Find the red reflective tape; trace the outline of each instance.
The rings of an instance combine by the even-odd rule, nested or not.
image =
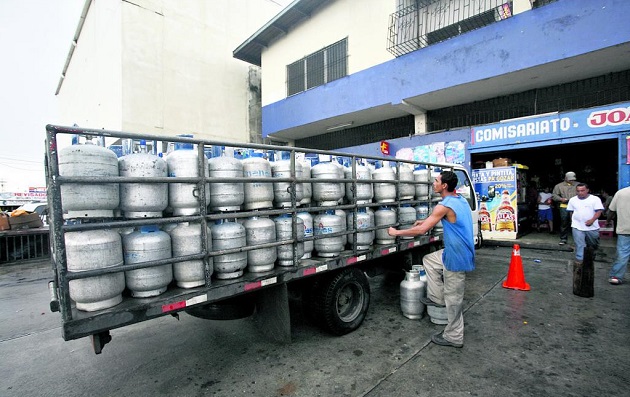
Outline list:
[[[257,282],[247,284],[244,286],[244,290],[247,291],[259,288],[262,286],[261,280]]]
[[[317,271],[315,267],[311,267],[311,268],[304,269],[303,274],[305,276],[315,274]]]
[[[346,263],[348,264],[352,264],[357,262],[358,260],[358,258],[356,257],[350,257],[352,258],[348,258]]]
[[[412,242],[408,243],[408,244],[407,248],[411,248],[415,247],[415,242]]]
[[[385,249],[381,250],[381,255],[386,255],[390,253],[389,249]]]
[[[435,240],[435,237],[431,236],[433,237],[430,237],[429,241],[432,242],[436,241]]]
[[[162,313],[167,312],[184,308],[186,307],[186,301],[182,301],[171,304],[165,305],[162,306]]]

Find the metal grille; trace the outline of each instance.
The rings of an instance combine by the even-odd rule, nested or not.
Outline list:
[[[427,112],[428,126],[428,131],[435,131],[493,123],[506,119],[515,118],[557,111],[563,111],[586,108],[624,101],[630,101],[630,70],[613,73],[559,85],[524,92]]]
[[[403,8],[390,15],[389,33],[387,50],[397,57],[438,42],[440,42],[478,28],[494,23],[512,16],[512,1],[500,0],[419,0],[413,4]]]
[[[3,233],[0,237],[0,263],[12,262],[31,259],[44,258],[49,256],[49,233],[47,229],[46,230],[20,231]]]
[[[405,117],[387,120],[371,124],[325,134],[301,139],[295,141],[295,145],[299,147],[324,150],[328,150],[372,143],[378,141],[408,136],[414,134],[414,116],[405,116]]]
[[[347,75],[347,38],[305,57],[287,66],[287,97],[335,80]]]

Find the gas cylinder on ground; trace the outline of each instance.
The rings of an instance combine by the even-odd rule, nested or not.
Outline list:
[[[396,201],[396,183],[378,182],[374,184],[374,200],[378,203],[390,203]],[[395,181],[396,177],[393,169],[387,165],[382,166],[377,162],[377,168],[372,173],[372,180],[388,180]]]
[[[328,210],[320,214],[319,214],[314,217],[314,236],[320,236],[335,233],[343,231],[343,223],[341,217],[335,214],[335,210]],[[339,255],[344,249],[344,244],[341,236],[332,237],[317,239],[314,242],[314,248],[318,255],[322,257],[334,257]]]
[[[246,233],[246,238],[247,246],[253,246],[261,244],[276,242],[276,225],[272,220],[267,217],[259,217],[255,216],[248,219],[244,222]],[[247,251],[247,269],[251,272],[265,272],[273,269],[277,256],[277,250],[275,246],[274,247],[262,248]]]
[[[122,240],[125,264],[133,264],[170,258],[172,257],[171,242],[171,238],[166,232],[162,231],[155,225],[141,226],[138,230],[124,236]],[[126,271],[125,276],[127,288],[131,291],[131,297],[144,298],[160,295],[166,291],[168,284],[173,280],[173,273],[172,264],[169,263],[164,265],[142,268]]]
[[[345,190],[346,199],[351,203],[354,198],[357,204],[361,204],[370,203],[372,200],[374,195],[373,191],[373,187],[371,183],[360,183],[360,181],[369,181],[371,178],[371,172],[368,167],[357,163],[355,166],[356,178],[356,193],[354,190],[353,183],[351,182],[346,183]],[[345,179],[352,180],[352,168],[351,165],[343,170]]]
[[[186,222],[179,224],[169,232],[171,237],[173,257],[177,257],[198,254],[203,251],[202,242],[202,229],[200,223],[190,223]],[[193,288],[195,287],[205,285],[206,275],[209,279],[213,272],[213,258],[209,256],[207,271],[203,259],[192,260],[173,263],[173,274],[179,288]],[[211,230],[208,226],[206,234],[207,238],[206,243],[208,252],[212,250],[212,245]]]
[[[426,183],[420,183],[415,185],[415,196],[416,200],[427,200],[429,197],[429,192],[432,190],[429,170],[423,165],[417,165],[415,171],[413,171],[414,181],[421,182],[428,182]]]
[[[300,258],[302,258],[305,252],[302,240],[304,233],[304,222],[302,218],[296,216],[295,223],[297,244],[295,246],[296,253],[294,257],[294,246],[293,244],[286,244],[278,246],[278,266],[294,266],[294,258],[298,258],[297,264]],[[279,216],[274,220],[276,225],[277,241],[292,240],[293,238],[293,217],[287,213]]]
[[[213,249],[217,251],[242,248],[246,246],[246,231],[244,226],[239,223],[225,220],[218,220],[211,228]],[[243,275],[243,271],[247,266],[247,252],[236,252],[234,253],[218,255],[214,257],[214,273],[216,278],[221,279],[230,279],[237,278]]]
[[[115,209],[120,205],[119,183],[96,184],[82,183],[78,184],[72,183],[61,185],[61,192],[64,219],[83,218],[113,217]],[[118,158],[114,152],[104,147],[93,145],[89,139],[85,144],[74,144],[59,150],[59,175],[66,177],[92,177],[97,179],[101,177],[119,177]]]
[[[399,230],[404,230],[412,228],[415,222],[417,217],[417,213],[415,209],[409,204],[402,204],[398,210],[398,216]],[[406,239],[412,239],[415,237],[410,236],[400,237]]]
[[[420,274],[412,269],[411,271],[405,271],[405,279],[400,284],[400,304],[403,315],[410,319],[422,319],[425,307],[425,306],[419,299],[424,296],[426,292],[426,284],[420,280]]]
[[[388,227],[396,224],[397,220],[397,216],[396,212],[390,207],[384,206],[375,211],[375,223],[376,227],[388,225],[388,226],[376,230],[375,241],[378,244],[394,244],[396,240],[395,241],[395,237],[388,235]]]
[[[210,202],[209,206],[211,211],[239,211],[244,202],[244,184],[241,182],[214,182],[212,186],[210,194]],[[244,177],[242,161],[227,155],[223,149],[219,155],[217,150],[214,154],[218,155],[209,159],[208,162],[209,177],[220,178],[225,178]]]
[[[361,231],[374,227],[374,218],[367,212],[366,208],[358,208],[356,214],[356,228],[354,228],[355,216],[355,212],[349,212],[347,215],[347,221],[348,229],[356,230],[356,250],[365,250],[369,249],[373,242],[374,238],[374,231]],[[352,235],[348,235],[349,242],[354,248],[354,238]]]
[[[303,197],[299,204],[303,205],[307,205],[311,203],[312,195],[312,182],[302,182],[303,192]],[[311,167],[310,162],[306,161],[300,162],[302,169],[302,178],[311,180]]]
[[[199,161],[197,152],[192,143],[176,143],[174,151],[167,155],[166,159],[169,177],[199,177]],[[196,183],[170,183],[168,188],[169,192],[169,205],[172,209],[175,216],[182,216],[199,214],[200,208],[200,192]],[[204,184],[205,188],[205,205],[208,205],[210,200],[210,191],[209,184]],[[201,160],[203,162],[204,176],[208,176],[208,170],[207,159],[204,155]]]
[[[264,182],[256,181],[258,182],[248,182],[244,184],[244,208],[247,210],[269,208],[273,208],[273,201],[274,197],[273,184]],[[271,170],[271,166],[268,160],[264,159],[262,153],[254,152],[248,157],[242,160],[244,176],[250,178],[272,178]]]
[[[339,183],[331,182],[317,182],[317,179],[335,179],[339,178],[339,168],[334,164],[330,162],[321,162],[311,168],[311,176],[313,180],[312,184],[313,194],[313,199],[319,206],[330,206],[335,205],[342,199],[344,194]]]
[[[404,163],[399,163],[398,173],[399,173],[398,177],[399,181],[398,190],[400,200],[413,200],[415,195],[415,184],[407,182],[414,181],[413,171],[410,166]]]
[[[301,218],[304,224],[304,237],[306,238],[313,237],[313,218],[311,214],[307,212],[300,212],[295,215],[300,218]],[[301,259],[311,258],[314,247],[314,243],[313,239],[308,241],[304,241],[304,253]]]
[[[65,232],[65,240],[67,268],[71,272],[78,272],[123,265],[123,254],[121,238],[118,232],[111,230],[90,230],[92,231]],[[122,293],[125,288],[125,279],[124,272],[112,273],[69,281],[69,288],[70,298],[76,302],[77,309],[90,312],[110,308],[122,302]]]
[[[164,183],[122,183],[120,186],[120,207],[125,218],[147,218],[162,217],[162,213],[168,205],[168,184]],[[167,164],[163,159],[153,154],[147,153],[146,146],[146,141],[140,140],[140,152],[126,155],[118,159],[119,171],[119,175],[123,177],[168,177]]]
[[[274,204],[276,208],[284,208],[292,206],[292,188],[290,182],[273,182],[274,198]],[[282,160],[273,162],[271,164],[273,178],[291,178],[291,165],[290,154],[287,152],[282,152]],[[298,207],[304,197],[302,182],[295,183],[295,202]],[[301,179],[303,175],[301,166],[296,160],[295,165],[295,178]]]

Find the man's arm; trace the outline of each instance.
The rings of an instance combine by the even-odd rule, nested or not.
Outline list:
[[[424,220],[416,221],[413,227],[409,229],[399,230],[391,226],[388,230],[389,236],[403,236],[412,237],[425,234],[439,222],[443,218],[447,215],[448,208],[440,204],[438,204],[433,210],[430,216]]]

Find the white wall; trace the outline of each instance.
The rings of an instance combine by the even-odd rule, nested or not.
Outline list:
[[[67,125],[77,124],[83,127],[112,129],[118,131],[121,127],[121,100],[122,96],[121,85],[121,52],[120,21],[121,3],[107,0],[93,1],[89,11],[80,37],[76,46],[64,80],[58,95],[60,110],[60,119],[62,124]]]
[[[286,98],[286,66],[304,57],[348,36],[348,75],[352,74],[395,58],[386,50],[390,14],[396,11],[396,0],[338,0],[326,4],[323,8],[272,44],[262,52],[262,66],[263,106]]]
[[[248,77],[250,65],[232,57],[232,51],[258,29],[282,10],[287,1],[247,0],[137,0],[130,2],[107,0],[94,0],[60,94],[64,114],[71,124],[75,122],[82,126],[156,134],[172,135],[182,133],[191,133],[200,138],[243,142],[249,140],[248,98]]]

